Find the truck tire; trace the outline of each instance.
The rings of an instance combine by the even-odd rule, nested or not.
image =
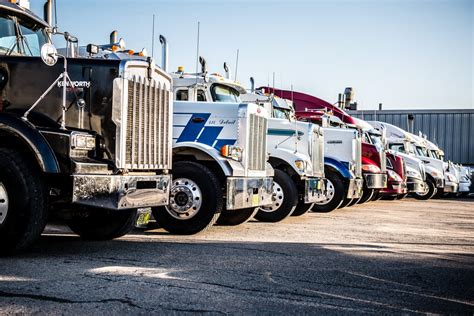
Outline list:
[[[443,188],[439,188],[433,196],[432,198],[435,199],[440,199],[444,198],[444,190]]]
[[[192,235],[207,230],[216,223],[224,207],[224,202],[221,183],[214,173],[208,168],[198,163],[189,161],[179,161],[173,164],[173,179],[170,195],[170,204],[167,206],[152,208],[153,215],[158,225],[173,234],[184,235]]]
[[[358,204],[362,204],[367,202],[370,201],[375,193],[375,189],[372,189],[364,188],[363,193],[361,197],[358,202]]]
[[[254,218],[263,222],[279,222],[290,216],[294,211],[298,202],[298,193],[296,185],[288,174],[276,168],[275,170],[273,181],[273,190],[272,205],[267,207],[261,207]]]
[[[245,223],[254,217],[257,212],[258,212],[259,208],[245,208],[247,209],[231,210],[224,210],[219,217],[217,221],[217,225],[226,226],[236,226]]]
[[[437,188],[436,190],[435,184],[431,179],[427,179],[427,180],[425,183],[425,191],[423,192],[416,192],[412,193],[412,195],[415,199],[420,200],[427,200],[431,198],[437,193]]]
[[[345,198],[346,192],[343,180],[336,174],[332,172],[327,172],[326,175],[327,182],[326,187],[326,195],[327,197],[325,201],[315,203],[312,209],[313,212],[322,212],[326,213],[334,210],[339,207]]]
[[[408,195],[408,193],[403,193],[405,194],[401,194],[397,196],[397,200],[401,200],[405,199]]]
[[[129,233],[135,226],[137,219],[137,212],[135,209],[131,210],[116,210],[112,211],[92,208],[88,208],[81,212],[81,216],[73,216],[73,218],[67,220],[67,224],[71,230],[85,240],[101,241],[105,240],[109,240],[121,237]]]
[[[358,198],[353,199],[347,198],[345,198],[342,203],[338,206],[338,209],[340,209],[350,206],[353,201],[356,202],[357,202]]]
[[[361,202],[359,202],[362,197],[361,195],[361,197],[354,199],[352,199],[350,203],[349,202],[348,207],[350,207],[360,203]]]
[[[24,155],[16,150],[1,148],[0,155],[0,254],[8,254],[16,251],[25,250],[37,240],[43,231],[47,221],[48,199],[47,191],[39,171]]]
[[[294,212],[290,215],[295,217],[304,215],[305,214],[309,211],[311,210],[314,205],[314,203],[304,203],[304,199],[300,199],[294,211]]]

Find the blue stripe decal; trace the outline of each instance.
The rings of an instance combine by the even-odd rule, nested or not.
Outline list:
[[[268,129],[268,135],[281,136],[294,136],[295,132],[295,130],[281,129]],[[303,132],[299,131],[298,132],[298,136],[303,136],[304,134]]]
[[[174,127],[184,127],[179,137],[174,139],[178,142],[197,142],[202,143],[215,148],[215,149],[220,150],[222,146],[227,145],[232,145],[236,143],[236,139],[217,139],[224,127],[222,126],[205,126],[209,119],[211,115],[210,113],[173,113],[176,114],[186,114],[191,115],[191,117],[185,126],[181,125],[174,125]],[[193,119],[198,118],[202,119],[202,122],[194,122]]]
[[[219,139],[215,145],[214,148],[220,151],[221,147],[223,147],[225,145],[234,145],[236,142],[236,140],[228,139]]]
[[[178,142],[195,141],[207,122],[211,114],[209,113],[194,113],[191,117],[181,134],[177,141]],[[196,118],[200,118],[203,119],[202,122],[197,123],[192,120]]]
[[[199,142],[207,145],[212,146],[215,141],[220,133],[222,131],[223,127],[205,127],[201,134],[197,140]]]

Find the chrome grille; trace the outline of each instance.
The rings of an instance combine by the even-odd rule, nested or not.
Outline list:
[[[125,136],[125,168],[131,170],[145,170],[169,168],[170,163],[169,142],[169,101],[170,93],[165,84],[158,83],[154,80],[148,80],[141,77],[135,76],[132,80],[128,80],[128,101],[125,106],[127,106],[126,130],[122,131]]]
[[[313,174],[315,176],[323,175],[324,167],[324,159],[323,155],[324,151],[324,141],[323,137],[319,134],[317,130],[314,130],[312,140],[312,144],[311,148],[312,148],[311,158],[312,162]]]
[[[382,150],[380,153],[381,169],[382,172],[386,172],[387,168],[387,156],[385,150]]]
[[[261,171],[266,169],[266,148],[267,126],[268,120],[264,117],[258,116],[254,114],[249,114],[249,130],[248,128],[249,135],[248,158],[248,169]]]
[[[357,134],[356,138],[354,140],[356,143],[356,156],[355,158],[356,176],[360,178],[361,176],[362,178],[362,168],[361,170],[362,164],[362,141],[361,136]]]

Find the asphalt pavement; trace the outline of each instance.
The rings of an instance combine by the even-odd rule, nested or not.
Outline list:
[[[208,232],[194,236],[173,236],[160,229],[138,230],[118,240],[103,242],[85,242],[60,225],[49,226],[38,244],[28,253],[0,259],[0,314],[152,314],[156,313],[177,314],[195,313],[218,314],[414,314],[422,313],[463,314],[473,315],[474,311],[474,199],[418,201],[408,199],[401,201],[380,201],[335,211],[327,214],[311,213],[275,224],[269,224],[252,221],[238,227],[214,227]]]

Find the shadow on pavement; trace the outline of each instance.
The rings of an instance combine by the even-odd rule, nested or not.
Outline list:
[[[6,312],[77,313],[98,313],[199,312],[215,314],[228,313],[348,313],[474,313],[474,276],[473,257],[468,255],[460,262],[423,257],[407,258],[394,255],[379,246],[369,245],[236,242],[143,240],[135,234],[132,239],[101,242],[84,242],[73,236],[44,236],[31,252],[11,258],[0,258],[0,310]],[[466,257],[472,264],[465,264]]]

